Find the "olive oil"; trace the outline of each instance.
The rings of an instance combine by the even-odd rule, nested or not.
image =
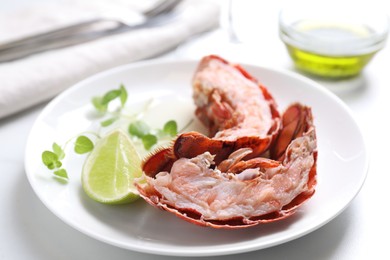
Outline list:
[[[311,75],[332,79],[337,79],[353,77],[358,75],[365,66],[371,59],[374,56],[375,52],[367,54],[357,55],[346,55],[334,56],[325,54],[321,54],[303,50],[288,44],[286,44],[287,49],[297,69],[302,71]]]
[[[295,23],[291,24],[289,28],[282,28],[281,35],[289,53],[297,69],[308,74],[324,78],[333,79],[342,79],[357,76],[372,58],[379,49],[376,45],[375,32],[370,27],[363,25],[324,22],[318,21],[298,21]]]

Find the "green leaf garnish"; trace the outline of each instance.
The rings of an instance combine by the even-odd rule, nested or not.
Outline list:
[[[178,132],[177,128],[177,124],[176,121],[172,120],[171,120],[167,122],[166,122],[163,128],[163,132],[173,137],[174,136],[176,136]]]
[[[112,117],[114,118],[110,118],[104,121],[103,121],[100,123],[102,127],[105,127],[110,125],[116,121],[117,119],[118,121],[118,117]]]
[[[150,129],[150,128],[145,122],[141,121],[134,121],[136,122],[132,122],[129,126],[129,128],[128,130],[131,135],[136,136],[140,138],[141,138],[149,133]]]
[[[76,140],[75,146],[74,148],[75,152],[79,154],[83,154],[89,152],[93,150],[94,146],[93,142],[87,137],[83,135],[80,135]]]
[[[112,90],[108,92],[103,96],[103,98],[101,100],[101,104],[104,105],[108,105],[111,101],[120,96],[122,91],[120,90]]]
[[[45,166],[51,170],[58,168],[62,166],[62,164],[59,160],[58,156],[53,152],[49,151],[44,151],[42,154],[42,162],[43,162]]]
[[[142,142],[143,144],[145,149],[148,150],[154,145],[157,143],[157,137],[154,135],[151,134],[147,134],[142,137]]]
[[[59,177],[63,178],[68,179],[68,175],[66,170],[62,168],[61,169],[54,171],[53,174]]]
[[[120,87],[120,92],[121,90],[120,97],[121,105],[123,108],[127,100],[128,95],[126,90],[123,84],[121,84]]]
[[[60,160],[64,159],[65,155],[65,154],[63,150],[58,144],[54,142],[52,146],[53,152],[57,155],[59,160]]]
[[[110,102],[118,98],[120,99],[121,104],[121,108],[123,108],[127,100],[128,95],[126,90],[123,84],[121,84],[119,88],[119,89],[110,90],[102,96],[100,97],[96,97],[92,98],[92,103],[97,110],[103,114],[107,112],[108,106]]]
[[[169,136],[171,137],[176,136],[178,132],[177,127],[178,129],[176,121],[172,120],[169,121],[165,123],[163,129],[156,129],[150,130],[150,127],[143,121],[139,120],[134,122],[130,123],[128,132],[133,136],[135,136],[141,139],[145,149],[148,150],[154,145],[158,142],[158,138],[161,138],[166,139],[168,135]]]
[[[97,110],[102,113],[105,113],[107,110],[107,106],[108,108],[107,104],[103,104],[102,101],[102,97],[95,97],[93,98],[92,99],[92,103]]]

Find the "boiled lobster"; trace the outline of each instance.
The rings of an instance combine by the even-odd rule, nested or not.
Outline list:
[[[209,137],[194,131],[180,134],[171,147],[160,150],[143,163],[144,176],[136,184],[141,196],[152,205],[173,213],[183,219],[199,225],[217,228],[242,228],[283,219],[293,214],[300,205],[314,194],[316,182],[316,171],[317,151],[316,136],[311,109],[298,103],[293,104],[280,116],[274,99],[264,86],[251,76],[240,66],[231,64],[218,56],[207,56],[201,60],[193,79],[194,99],[197,106],[195,114],[209,129]]]

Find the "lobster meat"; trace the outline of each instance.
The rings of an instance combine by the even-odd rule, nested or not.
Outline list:
[[[171,147],[160,150],[143,163],[144,176],[135,183],[140,194],[149,204],[173,213],[181,218],[198,225],[227,229],[242,228],[283,219],[293,214],[299,206],[315,193],[317,151],[316,136],[311,109],[298,103],[293,104],[280,116],[275,102],[270,93],[241,67],[230,63],[216,56],[206,56],[200,63],[193,79],[194,99],[197,106],[196,115],[210,129],[209,137],[197,132],[190,132],[179,135]]]
[[[195,112],[197,116],[205,125],[209,127],[209,134],[215,139],[232,140],[234,141],[242,137],[254,136],[263,137],[267,137],[275,133],[278,129],[280,116],[273,98],[266,88],[244,70],[241,66],[228,63],[225,59],[212,55],[202,59],[193,78],[193,97],[197,108]]]

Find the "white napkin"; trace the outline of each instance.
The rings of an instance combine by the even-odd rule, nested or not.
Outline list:
[[[218,25],[219,18],[219,6],[211,1],[186,0],[179,7],[183,12],[172,22],[158,27],[132,31],[99,39],[91,42],[38,54],[10,62],[0,63],[0,119],[51,98],[75,83],[91,75],[110,68],[135,61],[152,57],[172,49],[196,34],[209,30]],[[120,0],[79,1],[63,1],[61,4],[32,9],[28,9],[10,14],[0,15],[0,41],[5,41],[36,32],[43,31],[79,20],[87,19],[103,10],[110,13],[123,15],[124,10],[129,10],[127,15],[136,17],[137,11],[141,10],[152,1]]]

